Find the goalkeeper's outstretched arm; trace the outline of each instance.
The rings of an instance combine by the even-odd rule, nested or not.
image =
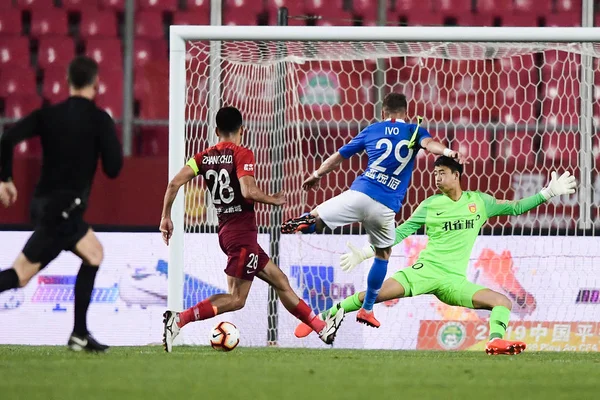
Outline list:
[[[511,201],[499,200],[487,194],[481,194],[484,201],[488,217],[508,215],[519,215],[525,213],[556,196],[575,193],[577,184],[575,178],[568,172],[563,173],[559,178],[556,172],[551,172],[551,180],[548,185],[536,194],[517,201]]]

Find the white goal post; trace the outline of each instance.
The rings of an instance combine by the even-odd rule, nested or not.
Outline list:
[[[330,196],[329,192],[308,199],[299,186],[305,172],[321,160],[314,158],[306,137],[320,144],[315,132],[322,130],[324,138],[336,144],[349,136],[337,135],[338,131],[357,132],[358,128],[379,117],[374,113],[381,99],[371,93],[395,87],[389,82],[383,84],[371,81],[372,71],[344,71],[350,84],[355,82],[354,74],[365,74],[370,78],[360,80],[365,97],[353,97],[352,111],[341,110],[333,122],[325,119],[320,108],[311,115],[302,110],[305,99],[289,86],[299,78],[288,70],[312,63],[357,63],[361,65],[383,59],[389,60],[384,76],[392,74],[395,68],[408,68],[408,59],[416,60],[402,77],[403,83],[399,88],[410,91],[418,110],[425,115],[425,127],[436,132],[443,141],[449,129],[464,129],[464,133],[451,136],[468,152],[474,148],[468,142],[481,144],[481,132],[493,126],[492,149],[503,157],[516,157],[504,163],[533,185],[539,183],[525,173],[530,167],[543,176],[553,162],[527,161],[520,168],[516,151],[529,160],[529,152],[539,159],[551,144],[559,154],[565,142],[542,139],[534,135],[544,128],[573,133],[578,148],[561,159],[568,160],[558,166],[576,165],[580,189],[570,204],[578,211],[564,211],[564,218],[575,222],[547,223],[543,216],[536,214],[531,221],[504,220],[493,226],[501,234],[516,235],[553,236],[552,228],[569,237],[589,236],[594,228],[594,159],[592,138],[594,134],[594,103],[600,95],[594,88],[600,54],[600,28],[392,27],[291,27],[269,26],[170,26],[169,124],[169,178],[173,178],[193,153],[215,143],[214,116],[222,105],[235,103],[227,94],[232,84],[262,85],[260,90],[250,91],[255,107],[262,107],[272,94],[274,104],[248,116],[248,110],[243,110],[245,123],[249,119],[254,136],[246,144],[256,153],[257,165],[268,159],[269,167],[263,170],[262,188],[266,191],[292,190],[288,205],[281,213],[259,207],[261,232],[271,234],[270,254],[279,254],[280,241],[273,238],[283,215],[289,217],[315,205],[315,199]],[[198,182],[185,193],[179,192],[172,209],[174,232],[169,246],[168,309],[185,309],[186,264],[201,262],[199,253],[186,259],[186,235],[207,232],[214,234],[215,216],[205,195],[198,192]],[[428,95],[414,83],[429,72],[435,73],[437,81],[475,74],[478,81],[490,80],[479,94],[494,97],[495,101],[460,100],[455,114],[436,109],[437,105],[451,106],[447,99],[458,95]],[[553,88],[553,96],[570,106],[547,105],[539,97],[539,88],[522,80],[524,75],[540,73],[546,64],[574,72],[566,92],[559,86]],[[505,83],[516,78],[515,90],[520,91],[505,116],[497,102]],[[480,71],[478,66],[457,67],[438,64],[440,60],[492,63],[499,60],[510,65],[502,70]],[[495,130],[513,127],[515,134],[532,131],[533,138],[505,145]],[[334,195],[345,189],[351,173],[360,170],[360,164],[352,164],[351,171],[342,171],[343,179],[336,175]],[[322,92],[310,94],[324,97],[323,103],[340,100],[324,86]],[[274,317],[267,329],[277,329],[277,312],[265,311],[265,319]],[[407,196],[406,212],[410,211],[423,196]],[[225,265],[216,260],[209,274],[221,274]],[[205,67],[189,63],[201,53],[207,59]],[[330,144],[312,146],[320,153],[331,151]],[[263,82],[273,82],[270,93],[263,94]],[[432,189],[419,178],[420,183],[428,196]],[[479,105],[487,109],[483,117],[475,109]],[[479,177],[483,190],[492,186]],[[432,85],[431,77],[422,79],[424,85]],[[531,107],[532,119],[522,116]],[[556,112],[557,118],[546,118],[549,112]],[[277,333],[266,341],[277,342]],[[365,106],[374,109],[362,114]],[[202,260],[203,266],[214,260]],[[313,51],[306,44],[321,49]],[[595,258],[595,253],[581,256]],[[550,52],[567,56],[555,57]],[[403,67],[395,67],[397,59]],[[337,248],[332,260],[339,256]],[[538,150],[530,148],[535,142]]]

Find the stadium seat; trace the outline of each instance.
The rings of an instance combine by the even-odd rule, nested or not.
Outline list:
[[[81,21],[79,27],[79,33],[82,38],[97,37],[118,37],[118,25],[115,13],[111,11],[100,11],[96,9],[86,9],[81,11]]]
[[[62,7],[68,11],[74,11],[79,12],[90,9],[90,0],[62,0]],[[95,0],[91,2],[92,9],[96,9],[97,5],[97,1]]]
[[[578,155],[580,147],[580,136],[579,132],[544,132],[542,139],[542,147],[545,157],[554,166],[558,160],[563,166],[572,166],[577,167],[579,158]]]
[[[30,65],[29,40],[23,37],[3,37],[0,43],[0,67],[10,64],[21,67]]]
[[[15,35],[20,35],[22,30],[21,11],[14,9],[8,9],[0,11],[0,36]]]
[[[140,156],[168,156],[169,140],[168,127],[162,126],[149,126],[140,128]]]
[[[277,14],[280,7],[286,7],[288,10],[288,16],[297,16],[304,15],[305,11],[303,2],[295,0],[267,0],[266,7],[273,25],[276,25]],[[293,25],[292,21],[299,21],[297,20],[289,20],[287,25]]]
[[[581,12],[565,12],[561,13],[555,14],[550,14],[546,15],[545,20],[545,26],[550,27],[576,27],[581,26]]]
[[[553,12],[553,4],[554,0],[515,0],[513,5],[515,13],[530,13],[536,15],[545,15]]]
[[[32,11],[32,15],[30,36],[35,37],[35,38],[47,35],[59,35],[66,36],[68,33],[68,26],[67,15],[65,11],[58,9],[39,9],[37,8]]]
[[[209,78],[208,77],[208,61],[205,54],[200,54],[187,60],[186,61],[186,88],[187,92],[186,109],[186,119],[201,121],[207,119],[208,102],[209,98],[208,93]]]
[[[444,15],[450,15],[454,16],[458,14],[467,14],[472,12],[472,0],[429,0],[428,3],[430,4],[425,4],[421,7],[431,8],[434,12],[440,13]],[[426,2],[420,2],[421,5]]]
[[[142,66],[152,61],[159,60],[165,60],[168,58],[166,42],[163,39],[153,40],[136,39],[134,42],[134,65],[137,67]]]
[[[573,13],[577,14],[577,13],[581,16],[582,1],[578,0],[556,0],[556,11],[559,13]]]
[[[66,65],[72,60],[75,55],[75,47],[71,38],[67,37],[44,37],[39,40],[38,55],[37,62],[40,68],[44,69],[52,65],[62,66]]]
[[[25,116],[37,108],[41,107],[42,103],[42,99],[36,94],[14,94],[7,97],[5,101],[5,117],[10,118],[21,118]]]
[[[555,125],[577,125],[579,122],[578,118],[579,112],[578,106],[579,88],[579,79],[580,73],[579,69],[580,59],[579,55],[551,50],[544,52],[544,63],[542,67],[542,79],[544,92],[544,96],[542,106],[542,114],[548,124],[548,128],[552,130]]]
[[[35,73],[31,68],[25,67],[14,68],[14,67],[9,66],[3,68],[0,71],[0,97],[7,97],[13,95],[23,95],[36,94],[36,80]]]
[[[98,63],[101,68],[105,66],[112,66],[116,65],[121,66],[123,65],[122,57],[121,42],[118,38],[94,38],[86,40],[86,49],[85,54],[93,58]]]
[[[169,102],[168,85],[168,77],[169,71],[168,60],[160,62],[153,62],[136,69],[135,74],[135,91],[136,99],[140,101],[140,117],[144,119],[168,119]]]
[[[538,26],[538,16],[533,13],[524,13],[522,14],[517,14],[511,15],[505,14],[501,16],[502,26],[511,27],[534,27]]]
[[[476,9],[478,13],[483,14],[488,14],[497,15],[511,13],[513,10],[513,0],[476,0]]]
[[[257,25],[258,21],[258,17],[264,10],[262,2],[258,2],[250,0],[228,0],[224,2],[223,9],[223,25]]]
[[[101,9],[106,9],[118,11],[124,11],[125,5],[125,0],[99,0],[99,4]]]
[[[167,11],[173,12],[177,10],[177,4],[178,0],[136,0],[137,9],[142,10]]]
[[[66,71],[64,67],[52,66],[44,70],[44,77],[42,87],[42,96],[53,104],[67,99],[69,95],[69,91],[66,76]]]
[[[186,5],[187,3],[187,10],[193,12],[206,12],[210,14],[210,0],[187,0]]]
[[[135,37],[153,39],[160,39],[165,37],[164,35],[162,13],[155,11],[140,11],[136,13],[135,33]]]
[[[123,96],[98,95],[95,101],[96,105],[100,108],[104,110],[114,119],[121,119],[123,112]]]
[[[537,81],[538,83],[537,71],[535,68],[534,55],[524,55],[526,56],[515,57],[498,60],[495,66],[498,77],[498,89],[495,94],[495,110],[498,114],[500,122],[511,125],[516,124],[531,123],[535,122],[535,105],[537,101]]]
[[[188,12],[179,11],[174,13],[173,23],[176,25],[210,25],[210,15],[208,11],[204,10],[199,10],[197,11],[186,11]]]
[[[522,170],[535,164],[535,157],[537,150],[533,148],[534,139],[534,132],[521,131],[514,129],[507,128],[506,130],[498,130],[495,135],[497,143],[498,160],[504,161],[506,164],[515,166],[517,169]]]
[[[27,10],[31,11],[36,10],[36,11],[40,10],[55,9],[54,0],[16,0],[16,7],[23,10]]]
[[[457,129],[454,134],[454,140],[452,143],[451,148],[459,151],[470,159],[484,161],[489,159],[491,153],[489,133],[484,130],[462,129]]]

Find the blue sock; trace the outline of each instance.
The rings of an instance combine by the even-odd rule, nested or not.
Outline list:
[[[384,281],[387,271],[388,261],[383,259],[375,258],[372,266],[369,272],[367,280],[367,289],[362,307],[366,310],[372,310],[374,304],[377,296],[382,285]]]
[[[316,231],[316,223],[314,223],[303,229],[300,231],[304,234],[308,234],[313,233]],[[301,217],[304,216],[311,214],[309,213],[311,212],[306,212],[301,215]]]

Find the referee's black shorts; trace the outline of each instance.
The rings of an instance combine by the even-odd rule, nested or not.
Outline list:
[[[79,209],[72,211],[66,220],[61,214],[63,210],[67,209],[71,201],[67,198],[63,197],[61,198],[34,198],[31,203],[31,217],[35,227],[32,235],[23,248],[23,253],[30,262],[35,263],[41,263],[41,268],[43,268],[57,257],[63,250],[68,251],[73,251],[77,243],[84,237],[90,227],[83,219],[83,210]]]

